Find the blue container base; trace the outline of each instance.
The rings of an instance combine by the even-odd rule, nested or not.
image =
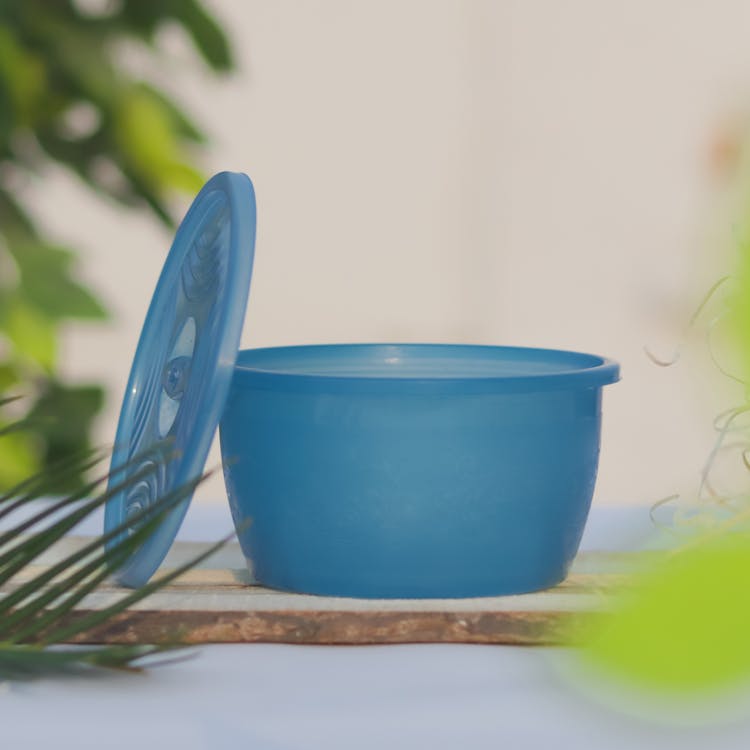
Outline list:
[[[259,585],[281,591],[298,594],[333,597],[369,599],[456,599],[483,598],[531,593],[551,588],[559,584],[567,577],[568,567],[553,572],[547,571],[546,578],[517,576],[507,577],[496,576],[489,578],[466,580],[437,580],[433,578],[414,581],[403,579],[396,581],[381,581],[354,576],[338,579],[328,577],[312,578],[307,575],[303,581],[294,577],[278,578],[265,576],[248,559],[247,564]]]

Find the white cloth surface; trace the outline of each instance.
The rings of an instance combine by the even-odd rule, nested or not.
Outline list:
[[[564,650],[497,646],[455,645],[422,645],[341,647],[240,644],[194,648],[189,659],[153,668],[143,675],[110,674],[93,678],[51,679],[26,683],[0,683],[0,749],[12,750],[31,748],[163,749],[342,750],[451,749],[488,750],[538,748],[622,750],[654,748],[669,750],[746,750],[750,745],[750,721],[686,729],[635,718],[599,704],[575,688],[560,665]],[[647,512],[642,509],[596,509],[591,517],[585,546],[619,548],[642,543],[650,534]],[[182,538],[211,539],[224,531],[228,516],[211,504],[190,511]]]
[[[89,679],[57,679],[9,686],[0,697],[0,723],[4,749],[66,748],[91,749],[177,748],[181,750],[292,750],[359,750],[432,749],[513,750],[557,748],[615,750],[654,748],[689,750],[746,750],[750,742],[748,725],[686,729],[664,728],[598,707],[569,686],[554,666],[553,650],[487,646],[442,645],[339,647],[264,645],[225,645],[197,648],[195,657],[175,665],[154,668],[144,676],[120,675]]]

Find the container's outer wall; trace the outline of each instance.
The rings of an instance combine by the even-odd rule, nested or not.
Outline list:
[[[221,442],[227,489],[242,548],[259,582],[272,587],[310,593],[371,597],[459,597],[523,592],[553,585],[564,577],[580,542],[594,487],[599,453],[601,388],[517,394],[398,396],[379,394],[294,393],[238,387],[235,380],[221,425]]]

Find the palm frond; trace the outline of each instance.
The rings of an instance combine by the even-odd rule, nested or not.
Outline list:
[[[28,679],[52,673],[79,672],[98,668],[139,669],[143,657],[175,650],[179,644],[60,648],[61,644],[105,622],[170,582],[217,551],[233,534],[218,542],[196,558],[138,589],[124,593],[116,602],[102,609],[78,612],[77,607],[107,579],[119,570],[178,505],[190,496],[207,475],[201,476],[164,495],[119,525],[29,577],[26,572],[36,559],[47,552],[80,523],[114,497],[128,490],[158,471],[158,463],[174,459],[169,443],[164,442],[133,458],[112,473],[102,471],[76,492],[48,501],[40,508],[37,501],[54,493],[55,483],[72,473],[79,474],[95,469],[107,455],[102,451],[87,451],[26,480],[0,496],[0,518],[7,530],[0,533],[0,583],[6,590],[0,597],[0,679]]]
[[[155,654],[163,654],[183,648],[179,646],[169,646],[135,645],[82,648],[41,648],[37,646],[8,645],[0,642],[0,678],[8,680],[24,680],[44,677],[53,674],[81,674],[91,669],[115,669],[131,671],[141,671],[140,661]]]

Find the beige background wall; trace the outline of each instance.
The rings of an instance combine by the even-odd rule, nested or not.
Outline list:
[[[200,72],[184,40],[169,30],[163,36],[172,58],[157,74],[206,125],[214,144],[205,161],[206,171],[244,170],[254,177],[260,218],[255,270],[243,341],[245,346],[333,341],[424,340],[540,345],[587,350],[615,357],[622,362],[624,381],[606,392],[604,437],[597,503],[639,503],[692,486],[710,442],[711,403],[689,366],[663,372],[648,362],[641,349],[646,343],[669,350],[700,291],[721,268],[706,239],[730,220],[716,211],[715,187],[708,176],[707,153],[720,125],[750,102],[750,5],[743,0],[564,0],[381,0],[251,0],[213,0],[209,3],[232,33],[241,71],[223,82]],[[112,404],[97,426],[101,440],[112,440],[119,402],[140,325],[169,240],[153,220],[122,215],[116,208],[87,198],[70,177],[55,172],[31,185],[41,219],[62,237],[86,249],[84,271],[116,315],[111,327],[71,329],[65,341],[65,367],[72,376],[104,379],[113,390]],[[219,481],[201,490],[201,499],[224,501]],[[136,69],[148,66],[132,49],[122,57]]]

